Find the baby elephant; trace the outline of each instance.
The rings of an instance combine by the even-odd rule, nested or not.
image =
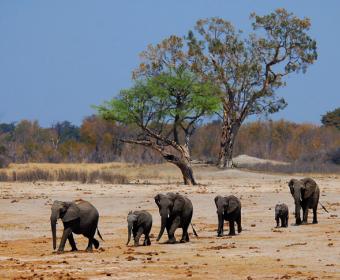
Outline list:
[[[235,235],[235,226],[234,224],[236,221],[239,234],[242,230],[241,223],[241,204],[240,200],[236,197],[232,195],[224,197],[220,196],[216,196],[214,200],[216,205],[218,218],[218,229],[217,236],[222,238],[223,234],[223,230],[224,220],[228,221],[229,223],[229,235]]]
[[[286,204],[282,203],[283,204],[277,204],[275,207],[275,218],[277,225],[278,228],[279,226],[279,220],[281,220],[281,227],[288,227],[288,222],[289,212],[288,207]]]
[[[142,234],[144,234],[145,238],[143,244],[143,246],[147,246],[151,245],[151,242],[149,236],[152,226],[152,217],[150,213],[144,210],[140,210],[142,211],[136,211],[132,212],[132,211],[129,212],[127,217],[128,227],[128,240],[126,244],[127,245],[129,244],[131,237],[131,232],[133,233],[134,241],[134,246],[139,246],[139,240]]]

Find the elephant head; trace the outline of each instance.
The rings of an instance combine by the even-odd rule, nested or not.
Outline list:
[[[61,218],[64,223],[67,222],[77,219],[80,217],[80,211],[78,207],[75,202],[70,202],[54,201],[54,202],[51,208],[51,218],[50,216],[52,234],[53,240],[53,249],[56,249],[56,230],[57,218]]]
[[[160,194],[156,195],[154,198],[156,204],[157,204],[161,218],[161,228],[159,234],[157,238],[157,241],[159,241],[163,234],[168,220],[170,218],[180,214],[184,211],[185,202],[184,198],[180,195],[173,193],[167,193],[166,195]]]
[[[295,205],[295,210],[296,224],[301,224],[300,209],[301,211],[301,203],[305,200],[309,199],[314,193],[317,187],[316,183],[313,179],[309,178],[305,178],[300,180],[295,179],[291,179],[288,184],[291,193],[294,199]]]
[[[217,209],[218,223],[218,235],[222,237],[223,232],[224,216],[229,214],[236,210],[239,206],[237,200],[233,199],[230,197],[224,197],[217,195],[214,200]]]
[[[127,218],[128,226],[128,240],[126,244],[127,246],[129,243],[131,238],[131,234],[134,222],[136,222],[137,218],[137,215],[133,213],[132,212],[131,210],[128,214]]]

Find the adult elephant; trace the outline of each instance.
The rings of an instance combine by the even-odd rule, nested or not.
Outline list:
[[[242,233],[241,218],[241,204],[240,200],[236,197],[232,195],[223,197],[219,195],[214,198],[217,211],[218,223],[217,237],[223,237],[223,232],[224,220],[229,221],[229,236],[235,235],[235,222],[237,223],[238,233]]]
[[[88,202],[83,200],[68,202],[58,201],[54,201],[54,202],[51,208],[51,218],[50,216],[52,234],[53,240],[53,249],[56,249],[56,224],[59,217],[62,220],[64,227],[63,233],[60,244],[58,250],[59,254],[64,251],[65,244],[67,239],[68,239],[72,249],[72,251],[76,251],[77,249],[73,236],[73,233],[78,234],[82,234],[88,238],[88,245],[85,251],[92,251],[92,243],[96,249],[99,247],[99,243],[94,237],[96,230],[97,230],[99,237],[103,240],[100,233],[97,229],[99,217],[99,214],[97,210],[92,204]]]
[[[291,179],[288,184],[291,193],[294,199],[295,205],[295,211],[296,225],[306,224],[308,219],[308,209],[313,209],[313,224],[318,224],[317,217],[317,208],[319,200],[320,191],[318,186],[314,180],[310,178],[305,178],[300,180],[295,179]],[[303,219],[301,222],[300,212],[302,207],[303,213]]]
[[[186,197],[176,193],[177,194],[170,192],[166,194],[159,194],[154,197],[155,203],[157,204],[161,218],[161,227],[157,240],[158,242],[161,238],[166,227],[168,235],[168,240],[166,243],[174,244],[176,241],[174,234],[177,228],[183,228],[182,237],[180,242],[184,243],[189,241],[188,228],[191,222],[192,217],[193,213],[193,206],[190,200]],[[197,235],[193,228],[195,236]]]

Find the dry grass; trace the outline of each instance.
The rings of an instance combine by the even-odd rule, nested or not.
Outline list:
[[[7,168],[0,170],[0,181],[16,181],[23,182],[46,181],[78,181],[84,183],[95,183],[100,182],[118,184],[125,184],[129,183],[129,178],[128,174],[125,174],[124,170],[132,168],[132,166],[118,163],[102,164],[50,164],[31,163],[27,164],[12,164]]]
[[[93,163],[81,163],[77,164],[71,163],[58,163],[60,164],[43,163],[11,164],[6,168],[0,170],[0,181],[11,181],[30,182],[43,180],[44,181],[78,181],[84,183],[95,183],[99,182],[117,184],[126,184],[132,181],[143,183],[148,183],[150,179],[157,182],[165,178],[169,181],[182,181],[181,174],[178,168],[171,164],[140,164],[120,163],[105,163],[101,164]]]

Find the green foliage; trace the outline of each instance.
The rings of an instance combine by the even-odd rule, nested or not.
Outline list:
[[[179,126],[187,127],[192,120],[196,121],[200,118],[206,115],[212,114],[218,109],[219,101],[217,97],[211,95],[211,91],[216,90],[210,83],[200,83],[192,73],[184,71],[174,71],[171,73],[162,73],[157,76],[138,81],[132,88],[121,91],[118,97],[106,102],[101,106],[96,107],[100,115],[106,119],[120,122],[124,124],[135,124],[141,127],[147,127],[151,125],[163,125],[177,122]]]
[[[321,121],[324,126],[334,127],[340,130],[340,107],[332,111],[328,112],[324,115],[322,117]]]
[[[0,133],[10,133],[14,131],[15,127],[15,123],[0,123]]]

